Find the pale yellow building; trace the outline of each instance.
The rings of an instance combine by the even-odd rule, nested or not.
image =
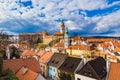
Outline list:
[[[79,57],[80,55],[80,57],[84,55],[87,56],[91,56],[90,46],[87,46],[80,45],[76,46],[69,46],[68,50],[67,48],[66,50],[67,54],[71,56],[75,56]]]

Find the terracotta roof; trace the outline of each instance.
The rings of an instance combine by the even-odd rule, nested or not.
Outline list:
[[[45,51],[44,50],[40,50],[39,52],[38,50],[37,56],[42,57],[45,53]]]
[[[42,63],[47,63],[53,55],[55,53],[51,52],[47,52],[40,58],[39,62]]]
[[[95,52],[95,54],[102,55],[108,55],[108,53],[101,51],[99,52]]]
[[[82,59],[80,58],[71,57],[67,57],[67,58],[60,67],[59,70],[67,72],[74,73],[76,69],[80,63]]]
[[[80,45],[76,46],[71,46],[67,47],[70,49],[79,50],[90,50],[90,46],[83,45]]]
[[[99,43],[109,42],[113,40],[109,38],[105,39],[106,38],[93,38],[91,39],[87,39],[87,41],[91,43],[91,42],[94,43],[92,42]]]
[[[55,53],[52,57],[48,64],[51,66],[58,68],[68,56],[64,54],[60,53]]]
[[[47,35],[49,33],[42,31],[44,32],[41,32],[42,35]]]
[[[108,42],[107,42],[100,45],[104,48],[111,46],[112,46],[112,44]]]
[[[24,55],[28,53],[29,52],[28,48],[27,50],[24,50],[22,54],[21,52],[21,55]]]
[[[60,32],[55,32],[54,35],[62,35],[62,33]]]
[[[37,53],[35,50],[31,49],[27,50],[25,50],[22,54],[22,56],[35,56]]]
[[[27,41],[22,41],[19,43],[28,45],[30,43]]]
[[[54,45],[56,47],[64,47],[64,42],[59,42]]]
[[[39,74],[29,69],[27,70],[25,74],[23,74],[23,66],[16,74],[16,75],[19,79],[20,80],[36,80],[36,79],[38,75]]]
[[[23,66],[25,66],[32,70],[33,71],[38,73],[42,71],[41,70],[38,62],[35,58],[31,57],[32,58],[28,58],[22,59],[23,58],[18,59],[4,60],[3,61],[3,70],[5,70],[9,68],[15,73]]]
[[[73,39],[76,40],[80,40],[82,38],[79,36],[74,36]]]
[[[116,47],[120,47],[120,42],[116,41],[112,41],[113,45]]]
[[[114,52],[120,52],[120,47],[116,48],[115,47]]]
[[[33,35],[37,36],[35,35],[40,35],[40,33],[22,33],[18,35],[21,36],[35,36]]]
[[[109,75],[108,76],[108,80],[120,80],[120,63],[111,63],[110,68]]]

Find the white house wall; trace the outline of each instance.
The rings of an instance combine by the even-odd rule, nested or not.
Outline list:
[[[81,80],[98,80],[96,79],[95,79],[85,76],[77,74],[75,74],[75,80],[78,80],[78,78]]]

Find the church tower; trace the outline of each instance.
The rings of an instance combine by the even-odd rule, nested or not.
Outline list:
[[[64,47],[65,49],[68,48],[70,42],[69,41],[69,35],[68,28],[66,26],[64,37]]]
[[[65,28],[64,21],[63,18],[60,26],[60,31],[63,35],[65,32]]]

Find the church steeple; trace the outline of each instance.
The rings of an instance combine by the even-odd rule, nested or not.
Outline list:
[[[60,31],[63,35],[65,33],[65,29],[64,20],[62,18],[60,29]]]
[[[67,49],[69,45],[69,35],[68,28],[66,26],[64,37],[64,48]]]

